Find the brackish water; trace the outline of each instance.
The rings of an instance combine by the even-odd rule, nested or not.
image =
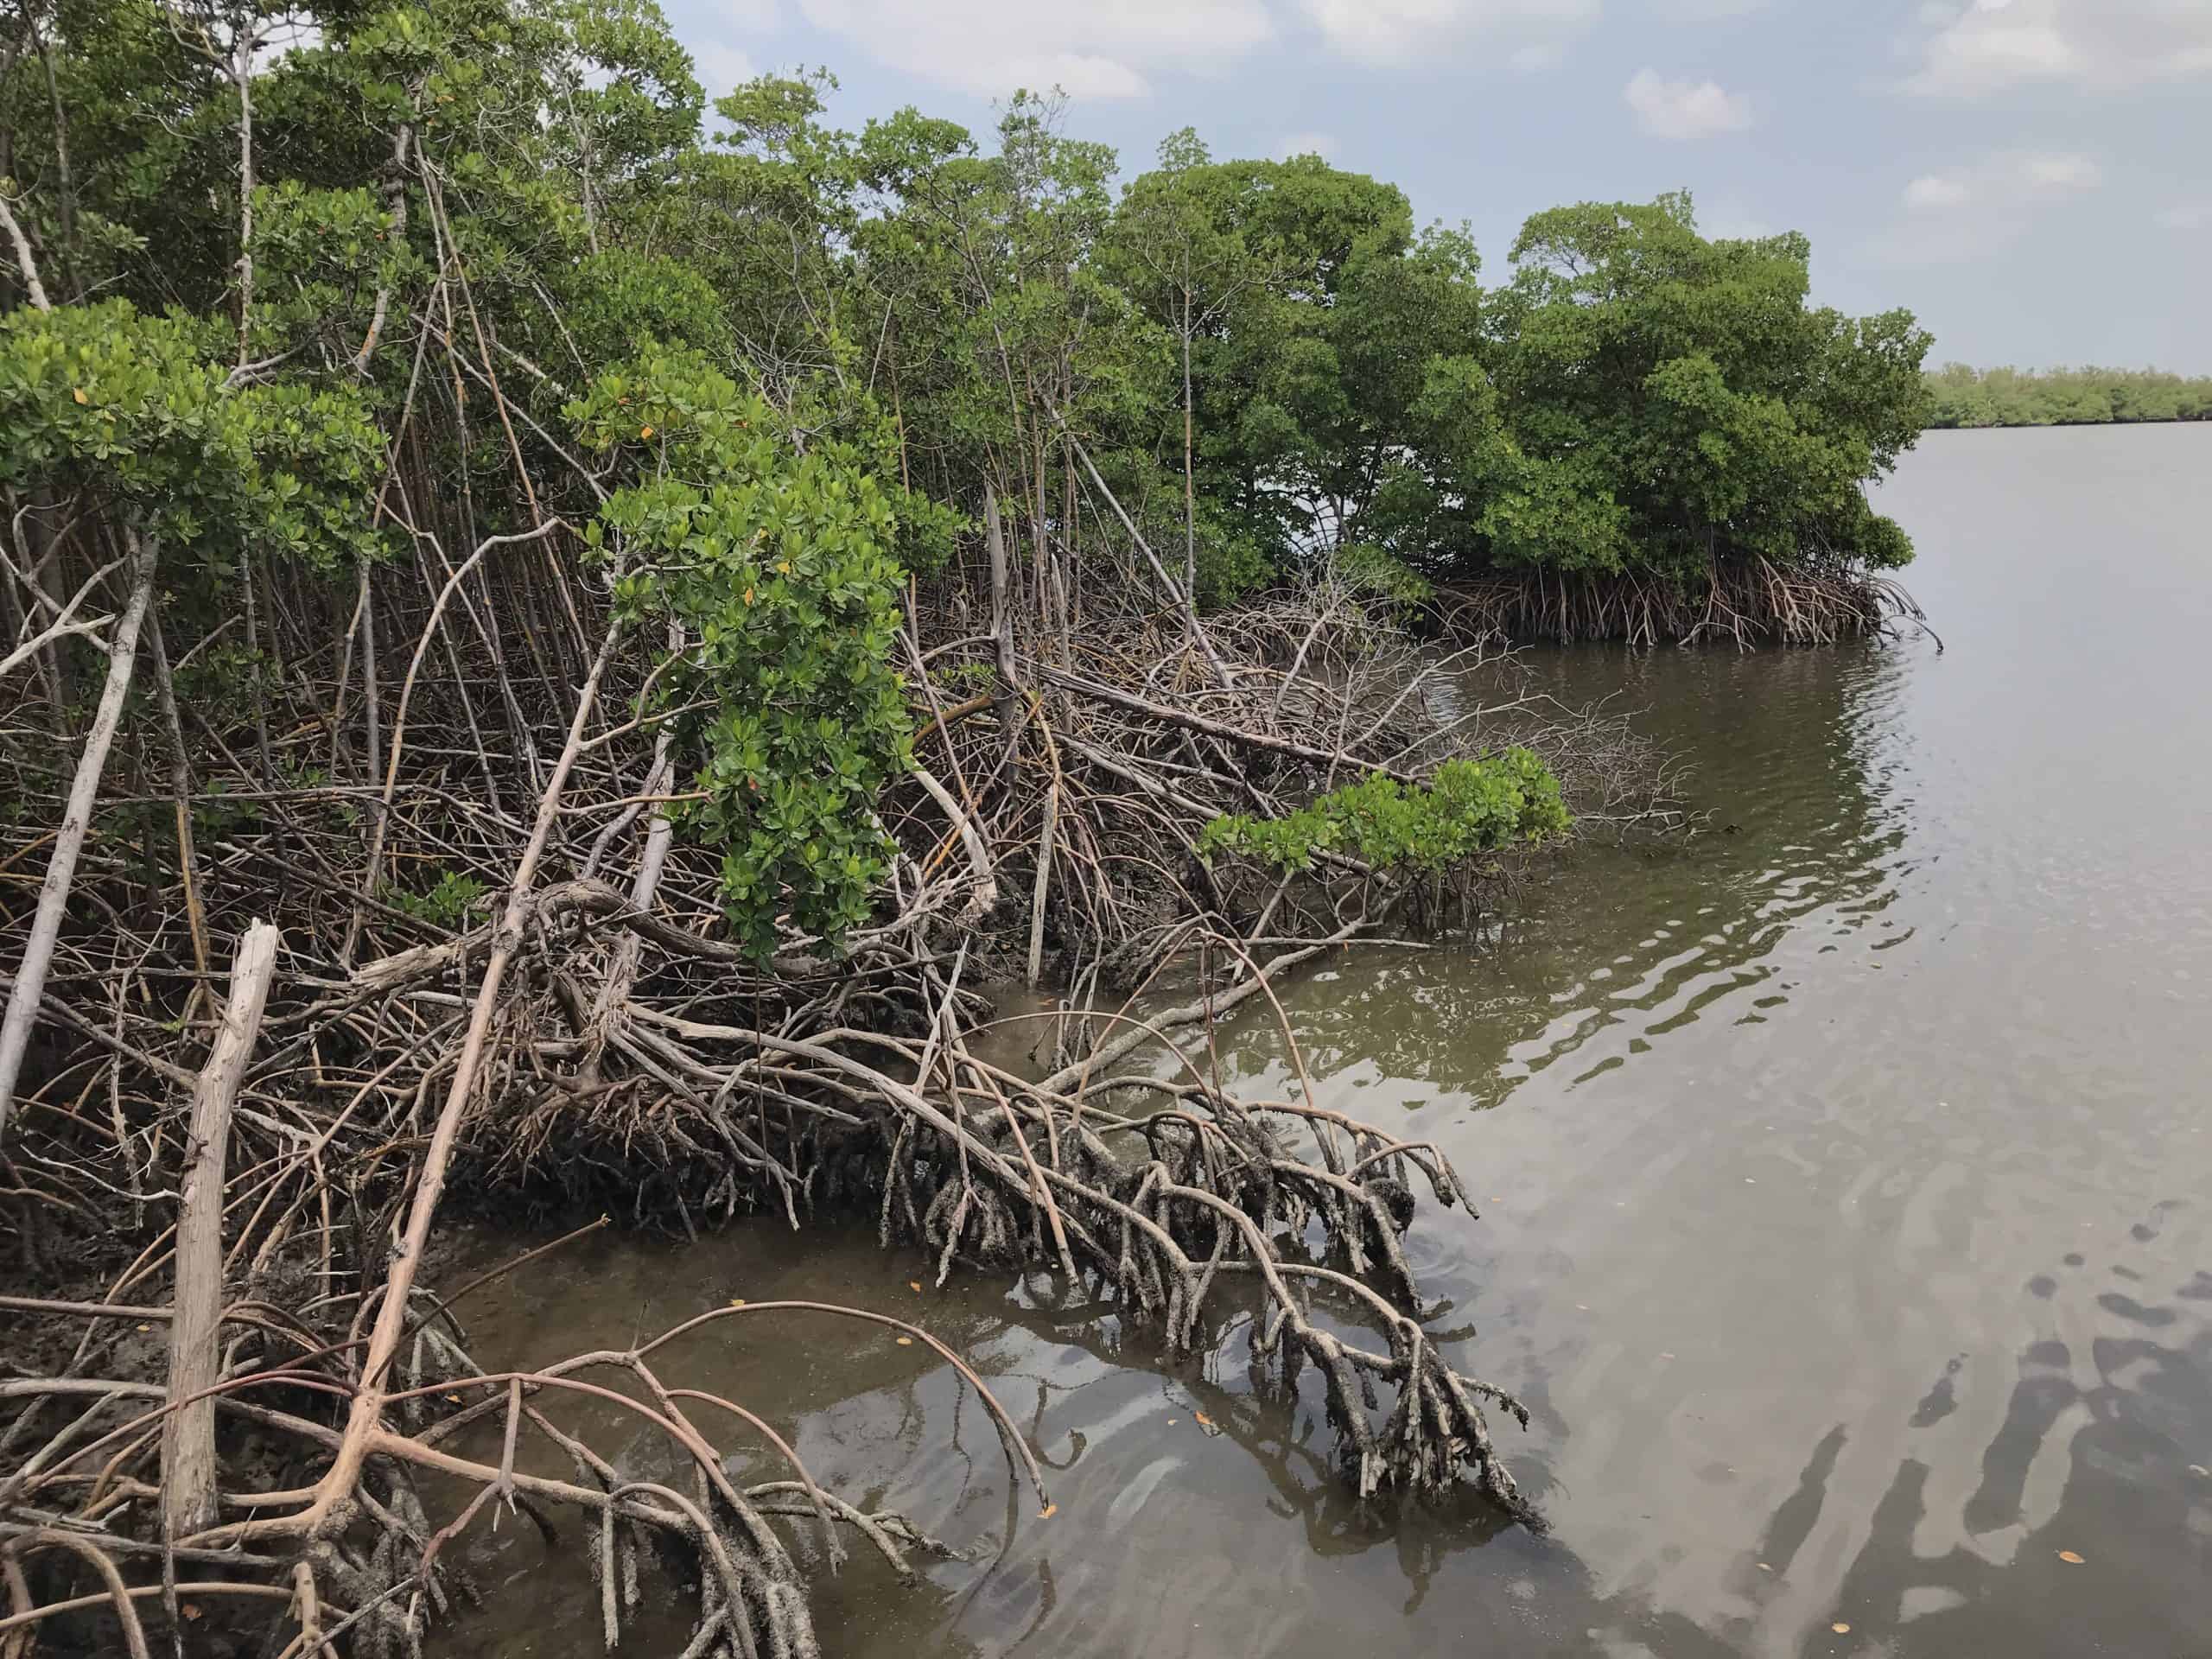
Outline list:
[[[915,1315],[982,1370],[1051,1465],[1054,1517],[1014,1510],[989,1428],[947,1370],[858,1327],[714,1328],[671,1368],[783,1425],[818,1477],[899,1508],[984,1559],[938,1566],[912,1590],[858,1561],[817,1599],[831,1655],[1357,1656],[2212,1656],[2212,427],[1932,434],[1879,496],[1919,543],[1910,582],[1948,642],[1781,653],[1550,652],[1535,667],[1570,698],[1619,691],[1691,760],[1710,830],[1658,851],[1586,851],[1535,893],[1508,937],[1476,952],[1351,955],[1286,995],[1323,1102],[1444,1144],[1481,1198],[1482,1220],[1426,1210],[1409,1242],[1461,1367],[1520,1394],[1535,1425],[1494,1424],[1511,1468],[1554,1522],[1544,1539],[1472,1516],[1359,1514],[1332,1482],[1317,1414],[1255,1403],[1238,1328],[1207,1362],[1167,1366],[1096,1309],[1052,1309],[975,1276],[917,1294],[921,1263],[855,1239],[755,1224],[687,1249],[597,1237],[485,1294],[471,1325],[479,1357],[498,1364],[626,1343],[715,1301],[804,1294]],[[600,1652],[594,1592],[582,1571],[535,1572],[536,1540],[510,1525],[474,1547],[493,1607],[449,1639],[448,1652],[575,1659]],[[1284,1083],[1281,1040],[1256,1020],[1230,1033],[1224,1063],[1260,1084]]]

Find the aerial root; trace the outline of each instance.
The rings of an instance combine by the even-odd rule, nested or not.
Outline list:
[[[1618,721],[1522,691],[1470,703],[1465,675],[1505,666],[1486,645],[1433,654],[1344,593],[1325,586],[1220,620],[1199,649],[1179,621],[1102,607],[1070,655],[1042,638],[976,644],[951,614],[912,625],[950,644],[945,669],[1013,666],[1018,696],[933,708],[920,744],[937,790],[894,785],[881,810],[897,848],[881,911],[834,959],[796,937],[765,964],[721,937],[718,866],[678,841],[626,885],[602,875],[621,822],[650,836],[645,766],[589,737],[601,684],[642,674],[612,625],[581,694],[535,687],[531,753],[500,758],[425,685],[402,768],[369,785],[225,781],[251,813],[207,843],[196,874],[108,849],[85,865],[41,1010],[52,1060],[26,1086],[0,1154],[0,1233],[29,1260],[89,1259],[112,1271],[77,1300],[0,1296],[0,1312],[36,1331],[0,1379],[0,1643],[60,1619],[120,1652],[162,1643],[192,1605],[283,1611],[291,1655],[413,1656],[471,1586],[458,1543],[503,1510],[594,1573],[601,1635],[619,1642],[663,1572],[696,1587],[696,1657],[813,1653],[805,1586],[858,1541],[902,1575],[944,1549],[904,1516],[871,1514],[822,1486],[741,1397],[683,1386],[652,1357],[665,1342],[488,1375],[472,1359],[462,1316],[483,1278],[437,1295],[424,1262],[447,1190],[695,1232],[738,1215],[865,1216],[943,1283],[962,1270],[1052,1272],[1068,1296],[1108,1297],[1173,1356],[1219,1351],[1243,1321],[1260,1384],[1285,1397],[1317,1384],[1353,1491],[1432,1496],[1460,1484],[1535,1521],[1491,1441],[1484,1410],[1520,1408],[1452,1366],[1435,1339],[1402,1236],[1424,1205],[1468,1207],[1466,1188],[1438,1150],[1320,1108],[1286,1025],[1298,1085],[1282,1100],[1242,1098],[1204,1058],[1223,1019],[1271,1002],[1287,976],[1428,902],[1389,874],[1337,856],[1303,884],[1204,864],[1192,848],[1211,814],[1283,811],[1341,775],[1404,775],[1525,739],[1560,759],[1599,818],[1665,815],[1663,778]],[[160,1350],[181,1313],[175,1210],[189,1160],[179,1105],[197,1090],[228,1001],[185,960],[187,912],[219,943],[270,918],[283,934],[257,1032],[232,1043],[226,1162],[194,1235],[207,1384],[179,1399]],[[971,1369],[922,1329],[867,1309],[790,1304],[709,1309],[696,1320],[859,1319],[895,1330],[983,1396],[1011,1467],[1048,1508],[1034,1455]],[[168,1420],[197,1405],[215,1421],[211,1521],[165,1533]],[[1021,1017],[1050,1075],[1013,1068],[976,983],[1038,963],[1069,993]],[[659,1484],[625,1478],[578,1411],[645,1428],[684,1473]],[[269,721],[303,768],[331,741],[319,687],[270,687]],[[397,901],[416,866],[440,869],[478,895],[451,915]],[[726,1463],[734,1446],[772,1459],[777,1480],[738,1485]],[[524,827],[474,793],[487,777],[537,812]],[[408,597],[378,599],[406,651]],[[347,861],[373,817],[378,862]]]
[[[1840,561],[1817,558],[1785,569],[1762,557],[1714,566],[1699,581],[1682,582],[1653,575],[1570,575],[1544,571],[1453,583],[1440,592],[1438,609],[1455,632],[1469,635],[1574,641],[1618,639],[1631,645],[1726,643],[1744,651],[1767,645],[1809,645],[1914,629],[1932,633],[1922,608],[1899,582]]]

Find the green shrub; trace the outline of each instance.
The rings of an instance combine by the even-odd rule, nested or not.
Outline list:
[[[1469,858],[1516,844],[1532,844],[1560,837],[1572,826],[1556,779],[1531,751],[1516,747],[1491,758],[1446,761],[1426,786],[1408,786],[1381,772],[1322,796],[1294,813],[1275,820],[1242,815],[1214,818],[1201,833],[1198,850],[1209,860],[1224,853],[1246,856],[1285,874],[1309,870],[1320,853],[1345,853],[1379,870],[1402,867],[1430,875]]]
[[[378,896],[387,904],[417,918],[449,930],[459,930],[487,893],[484,884],[472,876],[444,871],[425,893],[417,894],[388,883],[380,885]]]
[[[779,916],[807,933],[834,939],[863,919],[891,846],[874,810],[883,789],[911,764],[911,720],[890,654],[900,622],[894,506],[856,447],[818,435],[799,446],[790,417],[695,355],[671,353],[601,378],[567,412],[593,451],[612,454],[637,480],[612,494],[586,532],[594,556],[620,555],[612,594],[620,613],[639,623],[679,622],[686,643],[654,685],[662,709],[680,710],[697,760],[694,788],[706,796],[678,815],[686,836],[721,853],[724,907],[740,942],[763,961],[778,949]]]

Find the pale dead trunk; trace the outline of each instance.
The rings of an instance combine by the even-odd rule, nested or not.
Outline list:
[[[594,1004],[588,1035],[601,1052],[613,1033],[636,979],[642,956],[643,938],[634,931],[625,930]],[[644,849],[629,896],[632,909],[644,914],[651,914],[672,842],[673,823],[664,804],[653,804]],[[670,774],[675,722],[665,720],[659,728],[645,793],[664,791]],[[667,628],[666,648],[672,656],[683,649],[683,625],[671,618]]]
[[[41,889],[32,928],[15,973],[4,1017],[0,1019],[0,1141],[3,1141],[15,1105],[15,1093],[66,911],[75,868],[87,834],[105,765],[126,702],[143,621],[152,596],[158,552],[151,542],[131,531],[126,533],[132,554],[131,591],[110,639],[108,671],[105,689],[77,767]]]
[[[1060,795],[1059,784],[1056,781],[1047,789],[1037,862],[1027,971],[1027,985],[1033,990],[1039,984],[1041,974],[1046,907],[1049,893],[1056,842]]]
[[[162,1497],[164,1523],[170,1539],[187,1537],[213,1523],[216,1510],[216,1459],[213,1398],[203,1396],[219,1382],[219,1332],[223,1303],[222,1230],[227,1143],[232,1109],[263,1017],[281,938],[275,925],[258,921],[250,927],[234,960],[227,1008],[196,1088],[180,1198],[168,1392],[172,1408],[164,1423]]]

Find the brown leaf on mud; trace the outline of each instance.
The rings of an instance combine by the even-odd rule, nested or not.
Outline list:
[[[913,1338],[910,1337],[902,1335],[895,1338],[897,1345],[912,1345]]]

